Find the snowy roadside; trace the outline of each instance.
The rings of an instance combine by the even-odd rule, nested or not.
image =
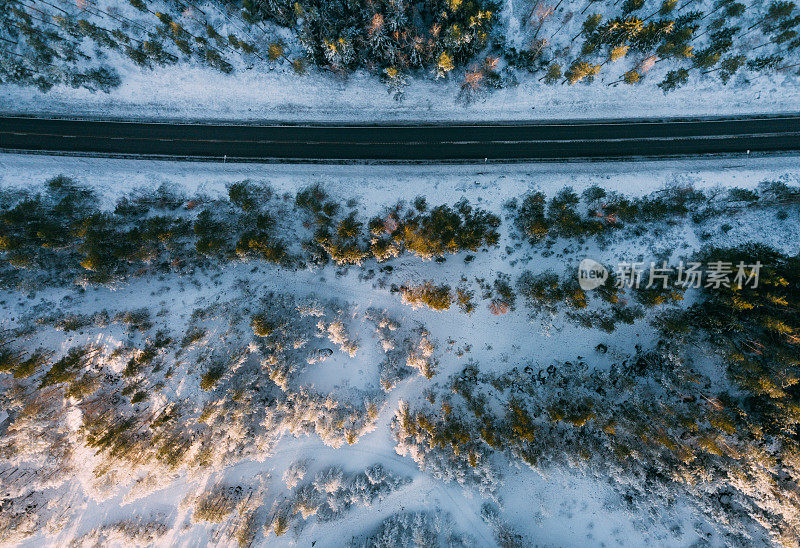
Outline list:
[[[739,186],[751,188],[763,180],[779,177],[790,182],[799,180],[797,155],[648,160],[633,162],[620,161],[516,164],[506,165],[333,165],[311,164],[284,165],[204,163],[154,160],[111,160],[100,158],[50,156],[2,153],[0,157],[0,186],[38,187],[48,178],[63,173],[91,185],[100,192],[110,208],[122,196],[139,187],[153,188],[164,182],[180,185],[186,193],[202,192],[215,196],[227,193],[226,184],[246,179],[267,180],[278,192],[295,191],[308,184],[321,181],[332,193],[344,196],[361,196],[364,203],[383,204],[399,199],[411,200],[419,194],[436,195],[438,201],[455,201],[465,196],[485,207],[499,207],[507,200],[535,187],[550,195],[571,184],[578,193],[594,184],[629,195],[641,196],[673,182],[692,182],[699,188],[722,186]]]
[[[695,116],[724,116],[787,113],[800,111],[800,88],[789,78],[779,76],[759,78],[745,86],[722,86],[715,81],[699,82],[664,95],[656,86],[606,86],[602,78],[591,84],[545,86],[532,77],[515,87],[496,90],[484,98],[468,106],[457,102],[458,83],[424,80],[411,80],[403,101],[395,101],[380,82],[361,71],[345,81],[317,73],[299,77],[293,73],[242,71],[229,76],[205,67],[181,65],[144,71],[133,68],[126,72],[122,85],[108,94],[58,85],[45,94],[31,87],[0,85],[0,112],[7,114],[112,118],[155,120],[320,122],[325,121],[367,122],[372,121],[485,121],[649,118]]]

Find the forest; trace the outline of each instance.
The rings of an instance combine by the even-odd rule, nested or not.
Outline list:
[[[541,471],[573,465],[603,475],[626,500],[687,499],[730,542],[795,543],[800,536],[800,503],[797,499],[800,354],[800,257],[793,251],[739,232],[729,223],[772,220],[778,235],[794,226],[800,190],[780,180],[766,180],[754,188],[701,189],[680,184],[635,197],[594,186],[522,193],[498,210],[462,199],[452,204],[431,204],[423,197],[368,208],[315,182],[289,193],[249,179],[228,184],[223,195],[191,194],[169,185],[127,192],[107,208],[97,191],[64,175],[49,179],[35,191],[10,188],[0,191],[0,273],[5,321],[0,337],[0,397],[4,410],[1,478],[7,490],[0,527],[3,540],[16,542],[69,522],[70,482],[72,473],[90,466],[93,478],[82,487],[101,499],[126,484],[137,497],[157,491],[161,474],[206,475],[247,459],[268,459],[283,439],[314,437],[333,449],[354,448],[383,422],[389,425],[397,453],[437,479],[475,490],[487,501],[481,516],[501,546],[527,542],[494,508],[504,472],[496,457]],[[279,496],[261,480],[244,482],[221,478],[182,500],[194,523],[209,523],[215,537],[248,546],[254,539],[303,534],[309,523],[326,523],[407,487],[409,478],[376,466],[357,473],[328,466],[305,472],[311,464],[297,461],[284,473],[285,493]],[[612,272],[609,283],[593,292],[580,288],[572,269],[581,249],[591,241],[606,258],[636,241],[658,260],[762,264],[757,284],[680,285],[674,276],[657,287],[627,287]],[[606,337],[567,360],[548,360],[527,351],[513,357],[482,358],[448,326],[453,317],[495,317],[513,338],[518,325],[608,334],[639,326],[648,335],[635,345]],[[377,545],[378,539],[444,535],[445,517],[397,514],[353,545]],[[91,530],[86,538],[157,538],[171,527],[160,519],[143,519]],[[699,244],[671,256],[658,246],[668,230],[697,233]],[[323,295],[311,279],[330,275],[343,288]],[[352,386],[326,385],[338,374],[349,375]],[[566,269],[541,267],[555,253]],[[405,395],[394,407],[390,398],[397,389]],[[409,265],[425,265],[425,270],[410,276]],[[358,296],[371,294],[370,306],[362,307]],[[420,394],[409,399],[408,386],[419,386]],[[194,305],[179,304],[195,293]]]
[[[74,3],[57,0],[1,0],[0,11],[0,81],[47,90],[58,84],[108,93],[125,80],[119,70],[121,57],[142,70],[178,64],[203,65],[225,73],[246,70],[268,71],[283,65],[301,77],[311,69],[345,78],[362,69],[385,82],[388,91],[400,100],[411,79],[443,79],[459,83],[459,100],[468,103],[488,97],[493,89],[512,86],[529,77],[545,85],[592,83],[601,72],[615,75],[606,85],[638,85],[658,66],[668,67],[656,84],[665,94],[690,82],[714,82],[724,87],[738,74],[740,86],[761,78],[797,72],[800,14],[794,1],[746,2],[731,0],[664,0],[661,4],[642,0],[526,1],[511,14],[507,4],[482,0],[426,0],[415,3],[386,1],[254,0],[209,2],[132,0],[104,5],[91,1]],[[516,22],[513,37],[507,27],[510,16]]]

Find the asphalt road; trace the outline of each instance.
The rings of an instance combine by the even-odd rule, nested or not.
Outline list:
[[[672,156],[725,153],[800,151],[800,115],[732,119],[705,119],[593,122],[409,124],[362,125],[302,124],[245,125],[155,123],[13,117],[0,117],[0,149],[95,154],[132,155],[239,160],[352,160],[421,161],[544,160],[556,159]]]

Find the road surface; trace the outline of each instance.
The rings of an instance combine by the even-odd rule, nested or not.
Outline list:
[[[731,119],[705,119],[592,122],[405,124],[364,125],[299,124],[246,125],[159,123],[17,117],[0,117],[0,149],[51,152],[236,160],[311,160],[448,161],[548,160],[580,158],[601,158],[671,156],[728,153],[800,151],[800,115]]]

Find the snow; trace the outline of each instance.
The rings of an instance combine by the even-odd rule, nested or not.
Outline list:
[[[290,192],[317,182],[322,183],[332,196],[357,198],[363,209],[371,213],[397,200],[409,201],[419,195],[428,196],[430,202],[454,203],[464,196],[482,207],[498,211],[505,202],[530,190],[540,190],[550,196],[569,184],[579,193],[595,184],[627,195],[642,196],[670,184],[691,183],[700,189],[735,186],[752,189],[764,180],[784,180],[788,183],[797,182],[797,155],[744,155],[656,160],[549,163],[465,165],[354,165],[224,163],[212,162],[202,163],[153,160],[137,160],[0,153],[0,183],[7,188],[37,188],[54,175],[65,174],[97,190],[104,208],[111,208],[118,199],[137,189],[153,189],[162,184],[172,185],[189,195],[197,193],[214,197],[227,195],[227,184],[244,180],[268,182],[277,193]]]
[[[89,313],[103,309],[128,310],[146,305],[176,332],[182,332],[193,309],[213,304],[242,303],[236,280],[248,279],[247,295],[261,296],[271,291],[285,292],[301,302],[316,300],[350,305],[343,323],[361,343],[354,361],[327,338],[314,342],[335,349],[334,356],[310,366],[293,380],[336,397],[376,388],[376,365],[382,356],[372,324],[361,319],[370,306],[384,311],[405,328],[424,324],[436,342],[437,374],[430,382],[415,373],[387,394],[372,428],[353,444],[333,447],[314,435],[286,435],[258,458],[245,457],[231,466],[195,475],[182,471],[141,482],[141,491],[121,480],[143,479],[129,470],[118,470],[123,487],[90,496],[92,454],[85,455],[87,465],[70,483],[78,508],[75,521],[58,535],[36,534],[20,546],[62,545],[103,525],[137,516],[166,522],[169,531],[155,542],[163,546],[204,544],[215,539],[212,525],[192,522],[192,505],[178,503],[218,484],[262,485],[267,508],[332,465],[356,475],[378,462],[394,475],[411,480],[369,506],[356,506],[341,519],[325,522],[310,518],[305,527],[288,532],[285,537],[259,537],[261,546],[338,546],[377,529],[381,522],[400,512],[429,512],[449,517],[453,531],[469,536],[475,546],[494,546],[492,527],[480,518],[484,497],[468,487],[445,483],[420,470],[413,460],[398,455],[388,426],[400,400],[419,401],[427,388],[442,388],[448,376],[462,369],[468,359],[498,373],[528,359],[544,365],[588,354],[602,341],[612,349],[596,366],[603,367],[637,341],[648,344],[653,336],[645,321],[621,327],[612,335],[564,324],[550,330],[539,320],[530,320],[520,302],[507,316],[492,316],[483,302],[471,317],[454,308],[442,313],[405,307],[397,295],[360,278],[357,267],[338,275],[333,268],[288,272],[233,263],[221,270],[199,273],[192,284],[169,275],[159,279],[136,279],[115,288],[90,288],[73,301],[65,299],[71,288],[47,288],[30,297],[3,291],[0,328],[16,327],[35,304]],[[272,165],[203,163],[0,154],[0,188],[36,189],[51,177],[63,173],[97,190],[103,208],[110,209],[118,198],[138,189],[153,189],[164,183],[186,194],[227,195],[226,185],[246,179],[268,182],[279,196],[319,181],[336,199],[357,198],[359,214],[369,217],[397,200],[424,194],[430,204],[453,203],[465,196],[475,205],[500,214],[504,203],[533,189],[551,196],[568,184],[578,192],[594,184],[637,197],[670,185],[690,182],[702,190],[733,186],[753,188],[766,179],[800,183],[799,156],[697,158],[659,161],[463,166]],[[499,459],[505,477],[497,493],[503,521],[536,545],[687,545],[710,538],[712,528],[687,505],[627,508],[607,481],[578,468],[555,469],[543,476]],[[517,274],[522,268],[565,268],[560,257],[524,259],[525,251],[501,252],[511,242],[505,232],[498,248],[465,265],[462,256],[450,257],[444,265],[408,256],[395,260],[392,281],[433,279],[456,284],[460,275],[493,280],[498,272]],[[765,230],[759,237],[789,249],[798,239],[797,224]],[[168,385],[177,397],[188,399],[205,397],[190,381]],[[289,485],[284,478],[297,461],[306,460],[306,474]],[[80,411],[72,409],[66,421],[73,434],[80,422]],[[111,347],[121,342],[109,327],[102,342]],[[42,343],[66,342],[63,335],[53,332]],[[462,359],[454,351],[467,345],[473,349]],[[744,226],[736,237],[759,228],[753,224]],[[504,219],[504,232],[512,224]],[[76,333],[72,345],[84,335]]]
[[[797,112],[800,107],[800,88],[793,76],[759,76],[746,85],[724,87],[712,81],[697,82],[664,95],[654,84],[648,89],[638,86],[607,86],[604,80],[615,77],[607,76],[589,84],[546,86],[533,77],[523,80],[518,86],[494,91],[486,99],[467,106],[457,102],[458,84],[426,80],[411,80],[404,101],[397,102],[387,93],[384,85],[366,73],[356,73],[345,81],[321,74],[297,75],[290,73],[243,71],[227,76],[207,67],[179,66],[127,72],[120,87],[107,94],[58,86],[46,93],[27,87],[0,84],[0,111],[8,114],[136,119],[161,121],[305,122],[339,121],[358,122],[391,121],[439,122],[452,121],[516,121],[605,119],[751,115]]]

